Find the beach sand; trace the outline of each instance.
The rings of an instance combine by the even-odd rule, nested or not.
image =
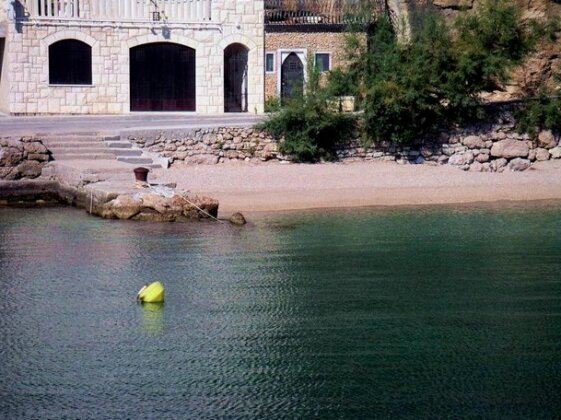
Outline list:
[[[248,163],[192,166],[176,166],[169,170],[155,172],[158,182],[176,182],[179,188],[218,199],[220,203],[219,217],[227,217],[234,212],[274,212],[294,210],[378,206],[401,206],[451,204],[509,201],[561,200],[561,159],[537,163],[525,172],[481,173],[465,172],[452,166],[402,165],[391,162],[369,162],[310,164],[252,164]]]

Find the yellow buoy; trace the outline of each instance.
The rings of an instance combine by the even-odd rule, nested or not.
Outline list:
[[[164,302],[165,291],[164,287],[162,283],[158,281],[143,286],[137,294],[137,298],[140,302],[153,303]]]

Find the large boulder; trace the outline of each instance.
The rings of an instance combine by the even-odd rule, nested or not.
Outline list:
[[[514,140],[510,139],[506,139],[494,143],[491,149],[491,156],[495,157],[502,158],[510,159],[520,157],[526,158],[529,154],[529,148],[528,144],[524,141]]]

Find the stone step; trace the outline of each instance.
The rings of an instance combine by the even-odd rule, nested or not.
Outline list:
[[[121,140],[121,139],[120,135],[103,135],[101,137],[103,141],[117,141],[117,142]]]
[[[85,148],[89,148],[104,147],[104,143],[89,141],[82,142],[65,142],[51,143],[45,144],[49,149],[53,150],[63,148],[67,149],[72,148],[78,148],[80,149]]]
[[[69,154],[55,155],[54,158],[55,162],[57,160],[110,160],[114,161],[116,157],[112,154],[108,153],[88,154],[70,153]]]
[[[107,146],[111,148],[126,149],[130,149],[132,148],[132,144],[130,142],[126,141],[109,141],[105,143],[108,145]]]
[[[44,144],[47,145],[53,143],[66,143],[87,142],[103,142],[100,138],[96,136],[86,136],[88,137],[80,136],[53,136],[51,137],[40,137]]]
[[[74,154],[111,154],[111,152],[108,148],[104,147],[82,148],[76,148],[70,147],[68,148],[59,148],[50,151],[55,155]]]
[[[142,156],[142,154],[143,154],[141,150],[130,149],[126,149],[110,148],[109,150],[116,156]]]
[[[118,161],[128,163],[140,165],[146,165],[153,164],[153,160],[151,158],[137,157],[128,157],[122,156],[117,158]]]

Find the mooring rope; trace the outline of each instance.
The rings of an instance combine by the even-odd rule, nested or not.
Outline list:
[[[184,197],[180,195],[179,196],[179,197],[186,201],[189,204],[193,206],[200,211],[216,221],[220,223],[225,223],[201,208]]]

